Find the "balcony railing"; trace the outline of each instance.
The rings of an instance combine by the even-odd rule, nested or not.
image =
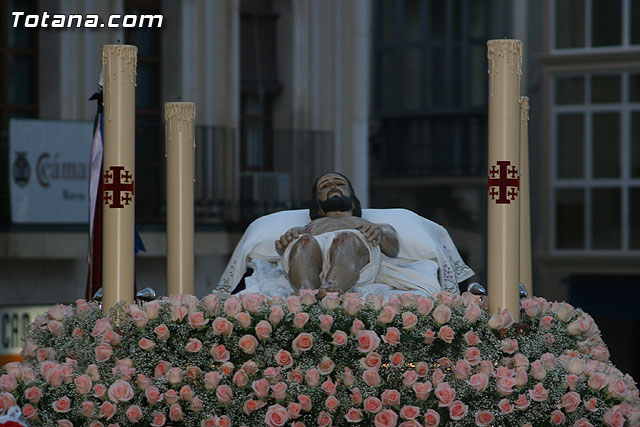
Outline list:
[[[486,174],[487,144],[487,129],[486,114],[466,114],[466,115],[442,117],[380,119],[380,125],[372,135],[372,165],[370,175],[374,178],[411,178],[480,176]]]

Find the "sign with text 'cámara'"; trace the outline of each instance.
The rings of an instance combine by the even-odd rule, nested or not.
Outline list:
[[[13,223],[26,224],[88,223],[88,197],[89,165],[92,136],[92,124],[88,121],[76,121],[21,119],[11,119],[9,129],[9,171],[11,202],[11,217]]]

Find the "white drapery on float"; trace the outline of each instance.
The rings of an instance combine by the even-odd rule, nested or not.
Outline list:
[[[474,272],[464,263],[448,233],[443,227],[406,209],[363,209],[363,218],[374,223],[386,223],[394,227],[398,234],[400,251],[397,257],[391,258],[383,255],[379,270],[374,283],[354,287],[350,290],[363,295],[370,294],[387,296],[399,292],[410,292],[427,295],[444,290],[459,294],[458,284],[472,276]],[[256,220],[248,227],[236,248],[217,287],[232,291],[237,287],[248,268],[254,269],[253,274],[245,278],[246,292],[257,292],[270,296],[290,295],[293,291],[286,274],[279,263],[280,257],[275,248],[275,241],[291,227],[304,226],[310,221],[309,211],[303,209],[278,212],[262,217]]]

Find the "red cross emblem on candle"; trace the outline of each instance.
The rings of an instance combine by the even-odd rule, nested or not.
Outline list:
[[[130,205],[133,200],[134,192],[134,181],[130,172],[125,170],[124,166],[112,166],[104,172],[103,190],[104,196],[104,203],[106,204],[111,208],[122,208],[126,205]]]
[[[518,168],[512,165],[510,161],[498,161],[496,165],[490,167],[488,179],[488,189],[491,200],[495,200],[497,204],[509,204],[518,197],[519,191],[520,180]]]

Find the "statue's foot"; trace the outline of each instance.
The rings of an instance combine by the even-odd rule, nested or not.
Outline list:
[[[325,297],[327,293],[336,293],[343,294],[344,292],[338,285],[332,282],[328,282],[321,286],[318,290],[318,292],[317,297],[321,299]]]
[[[302,283],[299,288],[296,288],[296,287],[292,285],[292,286],[294,290],[294,295],[300,295],[300,291],[303,290],[307,289],[310,290],[319,289],[313,285],[310,281],[306,281]]]

